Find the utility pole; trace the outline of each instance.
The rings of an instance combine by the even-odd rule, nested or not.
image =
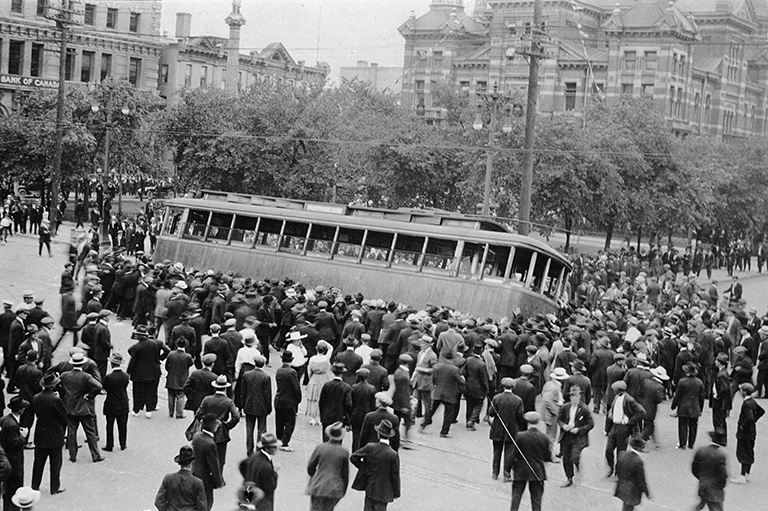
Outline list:
[[[50,215],[53,235],[57,234],[58,228],[61,222],[59,215],[59,205],[61,185],[61,164],[63,144],[66,83],[65,85],[66,71],[67,50],[70,26],[74,24],[69,0],[62,0],[62,6],[58,14],[52,16],[60,33],[60,59],[57,104],[54,158],[51,180]]]
[[[529,56],[530,63],[529,72],[525,135],[524,144],[524,159],[521,186],[518,233],[528,236],[530,232],[531,201],[532,191],[535,135],[535,128],[537,112],[539,59],[544,57],[539,40],[539,35],[541,31],[541,25],[543,5],[543,0],[534,0],[534,6],[533,21],[531,33],[532,38]]]

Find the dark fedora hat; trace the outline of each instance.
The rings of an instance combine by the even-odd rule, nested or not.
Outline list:
[[[180,448],[178,455],[174,457],[174,461],[178,464],[183,465],[193,461],[196,457],[193,450],[191,446],[185,445]]]
[[[345,366],[347,365],[342,362],[334,362],[332,368],[333,373],[336,374],[342,374],[347,372],[347,367]]]
[[[40,386],[44,388],[52,388],[56,386],[60,383],[60,378],[54,373],[47,373],[40,381]]]
[[[211,432],[215,432],[218,428],[220,424],[220,421],[216,415],[212,413],[205,413],[201,419],[202,428],[206,430]]]
[[[384,418],[378,425],[373,428],[381,437],[388,438],[395,437],[396,431],[393,427],[392,423],[388,420]]]
[[[11,398],[8,404],[8,408],[13,412],[19,411],[29,407],[30,403],[18,395]]]

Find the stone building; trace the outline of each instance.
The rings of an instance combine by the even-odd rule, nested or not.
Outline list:
[[[540,64],[539,111],[550,115],[579,115],[595,96],[610,100],[624,95],[649,97],[664,113],[671,130],[679,134],[698,133],[724,138],[765,134],[768,103],[768,6],[765,0],[618,0],[545,0],[541,27],[532,27],[533,0],[477,0],[472,16],[465,12],[463,0],[434,0],[428,13],[408,20],[398,29],[405,40],[402,103],[423,112],[427,118],[439,118],[442,111],[433,104],[431,90],[436,82],[444,82],[469,95],[497,87],[499,91],[522,98],[526,95],[529,66],[524,50],[530,48],[531,36],[539,36],[545,55]]]
[[[71,18],[73,22],[66,60],[66,77],[68,83],[77,84],[98,83],[110,78],[127,79],[139,89],[151,91],[157,89],[158,64],[160,56],[160,0],[123,0],[108,2],[87,0],[70,3]],[[59,70],[59,33],[52,18],[63,15],[61,10],[47,0],[2,0],[0,4],[0,111],[8,113],[25,93],[40,88],[57,89]]]

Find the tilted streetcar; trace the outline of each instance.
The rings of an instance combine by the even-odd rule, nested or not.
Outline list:
[[[392,299],[418,307],[434,304],[477,315],[496,317],[508,316],[517,309],[526,314],[555,311],[571,270],[568,260],[545,243],[509,232],[503,225],[483,218],[436,210],[402,209],[395,210],[214,191],[200,191],[195,198],[166,199],[166,212],[154,257],[156,261],[169,259],[197,269],[212,268],[254,278],[290,278],[311,288],[317,285],[337,286],[347,293],[363,293],[366,297]]]

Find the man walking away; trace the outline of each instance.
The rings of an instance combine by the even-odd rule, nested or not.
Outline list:
[[[738,422],[737,433],[736,431],[737,444],[736,453],[737,459],[741,465],[741,475],[730,481],[737,484],[746,484],[749,480],[749,476],[754,459],[754,449],[756,437],[756,423],[765,413],[764,409],[754,400],[754,394],[755,390],[753,385],[749,383],[742,383],[739,387],[743,400]]]
[[[400,477],[399,456],[389,445],[389,439],[395,435],[395,430],[391,422],[383,419],[375,429],[379,438],[379,442],[372,442],[365,445],[351,455],[351,462],[359,469],[351,488],[360,491],[365,491],[364,511],[386,511],[388,504],[400,497]]]
[[[65,391],[65,406],[67,413],[68,427],[67,440],[70,462],[76,462],[78,448],[77,435],[80,424],[83,428],[94,464],[104,460],[99,450],[97,433],[95,421],[94,399],[102,389],[102,385],[91,375],[83,371],[82,367],[85,363],[85,356],[81,353],[74,353],[70,359],[73,369],[61,374],[61,384]]]
[[[650,494],[646,481],[644,465],[642,460],[640,454],[645,448],[645,442],[639,437],[635,436],[630,441],[626,451],[619,453],[616,465],[616,475],[618,480],[614,495],[623,501],[622,511],[633,511],[636,506],[640,505],[643,493],[650,499]]]
[[[545,462],[552,462],[552,452],[549,437],[535,426],[541,421],[541,415],[534,411],[525,413],[524,417],[529,425],[528,429],[517,434],[515,438],[515,446],[512,457],[513,478],[511,511],[518,511],[526,485],[529,489],[532,511],[542,511],[542,499],[546,477]]]
[[[222,487],[224,483],[218,458],[218,453],[216,445],[214,441],[214,435],[221,423],[214,414],[207,414],[201,418],[201,424],[202,430],[194,435],[192,439],[192,446],[195,458],[193,463],[192,470],[193,475],[202,480],[204,488],[208,511],[213,507],[213,489]]]
[[[251,481],[257,488],[263,492],[263,497],[253,509],[256,511],[273,511],[274,507],[274,496],[277,484],[278,475],[273,464],[272,458],[275,454],[277,450],[278,441],[275,435],[270,433],[264,433],[262,437],[257,449],[247,458],[241,461],[239,468],[241,474],[245,481]]]
[[[63,401],[53,389],[60,383],[60,379],[54,374],[48,374],[39,382],[43,390],[33,397],[32,405],[37,419],[34,440],[35,446],[31,487],[35,490],[39,490],[46,461],[50,459],[50,491],[52,495],[65,491],[60,486],[60,475],[62,463],[62,452],[65,442],[65,434],[68,423],[66,410]]]
[[[328,441],[316,447],[308,462],[307,471],[310,477],[306,492],[311,497],[310,511],[332,511],[347,492],[349,477],[349,451],[341,445],[344,437],[344,426],[340,421],[325,428]]]
[[[127,389],[129,382],[129,377],[122,369],[123,356],[114,351],[109,360],[112,371],[104,377],[103,388],[106,392],[106,396],[103,407],[103,412],[106,419],[106,440],[105,451],[112,452],[114,445],[114,428],[116,422],[118,431],[118,437],[121,450],[125,450],[127,446],[127,429],[128,415],[130,410]]]
[[[713,431],[709,433],[711,444],[698,448],[692,461],[692,474],[699,480],[698,491],[700,502],[694,507],[694,511],[699,511],[708,506],[710,511],[723,511],[724,489],[728,481],[727,458],[721,447],[726,446],[726,437],[722,431]]]
[[[3,510],[12,511],[18,509],[11,499],[17,489],[24,485],[24,439],[26,435],[26,428],[20,427],[20,420],[22,412],[31,404],[18,396],[14,396],[9,403],[10,413],[0,419],[0,447],[5,451],[10,467],[10,473],[3,483]]]
[[[169,417],[180,419],[184,418],[184,410],[186,399],[183,389],[189,377],[189,370],[194,363],[193,357],[186,350],[186,340],[183,338],[179,338],[176,344],[177,348],[167,356],[165,367],[167,372],[166,379],[166,387],[168,394],[168,401]]]
[[[155,498],[155,507],[160,511],[207,511],[208,507],[206,499],[204,486],[202,480],[192,474],[192,465],[195,460],[194,450],[191,446],[186,445],[181,447],[178,455],[174,457],[174,461],[179,465],[179,471],[165,475]]]

